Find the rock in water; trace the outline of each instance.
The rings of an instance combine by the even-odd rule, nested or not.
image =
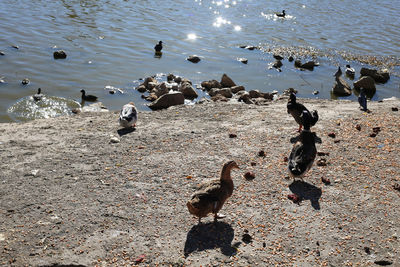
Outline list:
[[[65,52],[66,51],[60,50],[56,51],[53,53],[54,60],[55,59],[65,59],[67,56]]]
[[[197,63],[201,60],[198,56],[194,55],[190,56],[186,59],[189,61],[193,63]]]
[[[223,88],[229,88],[235,86],[236,86],[236,85],[230,77],[225,74],[223,74],[221,78],[221,82],[220,83]]]

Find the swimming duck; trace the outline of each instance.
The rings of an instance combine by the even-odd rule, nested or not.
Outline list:
[[[340,67],[340,66],[339,66],[337,71],[335,72],[334,77],[338,78],[342,75],[342,71]]]
[[[295,120],[299,125],[299,127],[298,131],[300,132],[302,128],[303,124],[303,119],[301,115],[302,115],[303,111],[305,111],[309,114],[310,120],[310,125],[313,126],[315,125],[319,118],[318,113],[316,110],[311,111],[311,112],[302,104],[296,102],[296,95],[292,92],[291,94],[290,92],[290,97],[287,104],[287,112],[292,115]]]
[[[285,15],[285,10],[283,10],[282,13],[276,13],[275,15],[278,17],[285,17],[286,13]]]
[[[187,206],[190,213],[198,217],[199,219],[199,225],[201,222],[201,218],[206,216],[210,213],[214,213],[214,223],[219,218],[223,217],[218,214],[225,202],[233,193],[234,185],[231,176],[231,169],[240,169],[235,161],[229,161],[223,165],[220,179],[216,179],[203,183],[193,195],[191,199],[187,202]]]
[[[348,77],[353,77],[354,79],[355,73],[355,69],[350,67],[350,65],[348,64],[346,65],[346,69],[345,71],[346,75],[350,76]]]
[[[315,159],[317,152],[315,145],[315,138],[314,133],[311,132],[310,129],[312,118],[307,111],[302,111],[302,117],[304,128],[301,133],[298,141],[294,145],[290,154],[288,161],[288,165],[289,175],[293,178],[300,178],[302,179],[305,174],[311,167]]]
[[[85,90],[82,89],[80,92],[82,93],[82,100],[87,101],[92,101],[92,102],[96,101],[98,97],[93,95],[86,95]]]
[[[361,88],[360,93],[358,99],[358,101],[360,105],[361,110],[365,111],[369,110],[367,108],[367,99],[365,93],[365,89],[363,88]]]
[[[155,54],[158,55],[162,54],[161,50],[162,50],[163,47],[162,44],[164,42],[160,41],[159,42],[159,43],[155,45],[154,50],[155,48]]]
[[[34,101],[40,101],[42,99],[43,95],[42,93],[41,95],[41,88],[38,88],[38,90],[36,94],[34,95],[33,96]]]
[[[120,113],[119,119],[119,123],[122,127],[127,128],[134,127],[136,126],[137,118],[137,111],[135,106],[133,102],[129,102],[129,103],[124,105],[121,110]]]

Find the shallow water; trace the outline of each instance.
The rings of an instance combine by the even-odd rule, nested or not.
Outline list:
[[[133,100],[141,110],[148,110],[146,103],[134,89],[139,83],[138,79],[157,74],[173,73],[187,78],[196,83],[211,79],[218,79],[226,72],[237,84],[244,85],[247,90],[256,89],[266,92],[276,90],[280,92],[290,87],[298,88],[300,97],[331,98],[330,91],[334,82],[333,74],[339,65],[343,67],[348,62],[356,69],[356,79],[362,66],[369,66],[359,61],[345,61],[348,59],[361,59],[367,55],[380,58],[389,65],[392,75],[388,83],[377,87],[373,100],[394,96],[400,97],[399,58],[400,53],[399,16],[400,8],[396,0],[378,1],[287,1],[283,7],[281,1],[231,1],[169,0],[161,1],[151,0],[133,1],[83,0],[79,1],[1,0],[0,50],[6,54],[0,57],[0,76],[4,81],[0,86],[0,122],[24,120],[6,111],[26,97],[34,94],[39,86],[47,96],[55,96],[80,102],[80,90],[84,89],[90,94],[94,94],[111,110],[119,109],[125,103]],[[274,60],[268,49],[287,50],[306,59],[316,55],[321,65],[312,72],[295,69],[292,64],[285,60],[281,72],[268,68]],[[160,39],[165,43],[162,58],[155,58],[153,47]],[[62,60],[54,60],[52,54],[57,49],[64,49],[68,56]],[[197,64],[189,63],[185,58],[195,53],[203,59]],[[262,49],[251,51],[239,48],[240,45],[256,45]],[[286,9],[287,18],[277,18],[274,13]],[[110,95],[107,86],[118,88],[122,90]],[[236,60],[242,57],[247,58],[250,62],[246,65]],[[31,80],[29,85],[20,85],[23,78]],[[320,90],[320,95],[312,95],[313,90]],[[348,99],[356,99],[354,95]],[[16,44],[20,49],[13,48]]]

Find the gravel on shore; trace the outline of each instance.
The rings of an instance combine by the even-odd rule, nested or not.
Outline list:
[[[313,129],[318,138],[317,149],[319,153],[313,166],[302,182],[289,179],[285,158],[289,155],[298,126],[286,110],[286,100],[282,99],[263,106],[223,103],[210,103],[187,106],[179,106],[156,112],[140,112],[136,130],[128,131],[118,128],[118,112],[90,113],[19,123],[0,123],[0,266],[9,266],[216,266],[359,266],[400,265],[400,190],[395,188],[400,182],[400,113],[391,109],[400,107],[400,100],[369,102],[370,113],[360,111],[356,102],[307,99],[298,100],[309,108],[318,110],[320,119]],[[185,204],[198,184],[209,178],[219,178],[222,165],[229,160],[235,160],[241,169],[232,172],[235,189],[221,211],[226,217],[214,224],[211,216],[203,219],[203,224],[197,226],[197,219],[189,214]],[[294,192],[303,200],[296,204],[287,197]],[[247,180],[242,176],[249,171],[254,173],[255,179]]]

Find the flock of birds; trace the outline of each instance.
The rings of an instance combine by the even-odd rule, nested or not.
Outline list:
[[[287,105],[287,112],[292,115],[299,127],[298,132],[300,133],[292,149],[288,158],[288,171],[290,176],[294,179],[299,178],[303,180],[304,175],[309,171],[312,166],[317,154],[317,150],[315,144],[315,133],[311,132],[310,128],[316,124],[319,118],[317,110],[310,111],[302,104],[297,102],[296,95],[291,92]],[[234,169],[240,169],[235,161],[229,161],[223,165],[220,178],[202,183],[187,203],[187,207],[190,213],[198,218],[200,225],[202,217],[207,217],[210,213],[214,214],[214,222],[226,216],[219,213],[227,199],[232,195],[234,188],[231,172]],[[138,113],[133,101],[122,107],[119,117],[119,123],[121,127],[128,128],[135,127],[138,117]],[[365,112],[368,109],[364,89],[361,89],[359,100],[360,105]],[[91,95],[86,95],[85,89],[80,91],[82,95],[81,97],[83,101],[96,101],[98,97]],[[44,95],[41,92],[41,88],[38,88],[38,92],[33,97],[34,101],[40,101]],[[156,54],[160,54],[162,49],[162,40],[154,48]],[[354,75],[354,70],[347,64],[345,72],[349,75]],[[341,75],[343,71],[339,68],[335,75]],[[276,16],[285,17],[285,10]]]
[[[317,150],[315,144],[315,134],[309,129],[315,125],[319,118],[317,110],[310,111],[302,104],[297,102],[295,93],[291,93],[287,105],[287,112],[292,115],[299,126],[299,130],[300,134],[290,153],[288,160],[288,167],[289,175],[294,179],[298,178],[303,179],[304,175],[309,171],[317,155]],[[220,179],[211,180],[204,183],[200,186],[187,203],[187,207],[190,213],[199,218],[199,225],[201,222],[201,218],[206,217],[211,213],[214,214],[214,221],[225,216],[219,213],[225,202],[233,193],[234,186],[231,174],[231,169],[240,169],[235,161],[229,161],[223,165]]]

